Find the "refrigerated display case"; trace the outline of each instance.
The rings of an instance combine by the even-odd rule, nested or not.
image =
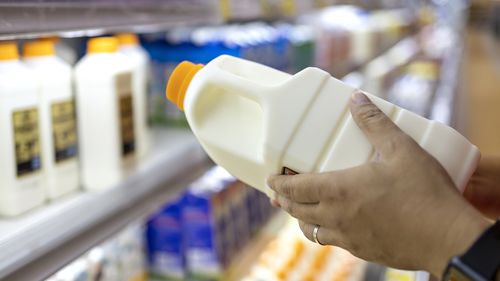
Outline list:
[[[167,128],[153,128],[153,147],[145,159],[118,184],[100,192],[80,192],[38,208],[20,217],[0,219],[0,280],[42,280],[129,224],[152,213],[185,189],[188,184],[205,172],[212,165],[192,134],[186,130]],[[238,14],[232,19],[226,7],[231,1],[180,0],[166,1],[157,0],[137,1],[127,0],[83,1],[0,1],[0,40],[19,40],[50,36],[72,37],[93,36],[123,31],[144,32],[161,31],[176,27],[219,24],[228,19],[233,20],[255,18],[291,20],[290,18],[313,9],[303,1],[283,1],[282,6],[275,4],[280,1],[261,1],[268,6],[258,7],[259,12],[249,9],[252,15]],[[461,36],[456,36],[454,46],[443,59],[439,82],[432,105],[430,117],[448,124],[452,123],[453,105],[462,49]],[[235,280],[245,274],[249,264],[256,260],[260,252],[286,221],[280,213],[235,259],[239,261],[232,266],[228,278]],[[459,5],[449,2],[436,7],[437,12],[445,15],[441,24],[450,26],[454,34],[460,34],[463,27],[465,3]],[[423,1],[387,1],[387,7],[396,8],[407,7],[414,9]],[[366,281],[381,277],[378,266],[369,269],[376,274],[365,274]],[[280,7],[281,11],[272,13],[262,12],[267,7]],[[369,62],[356,62],[355,70],[362,70]],[[363,85],[359,73],[349,76],[356,77],[358,85]],[[328,1],[314,1],[316,5],[326,5]],[[417,40],[410,35],[405,42]],[[370,58],[373,64],[378,58]],[[354,1],[336,1],[345,3]]]
[[[154,146],[147,158],[119,184],[101,192],[81,192],[39,208],[19,217],[0,220],[0,280],[40,280],[48,276],[92,247],[123,228],[129,223],[149,214],[158,208],[165,202],[177,195],[185,186],[208,168],[210,163],[192,134],[184,130],[166,130],[154,131]]]
[[[210,166],[206,156],[192,134],[186,131],[167,129],[158,129],[153,132],[153,147],[145,159],[120,183],[104,191],[95,193],[81,192],[57,200],[18,217],[0,219],[0,280],[41,280],[47,277],[92,247],[123,228],[129,223],[154,211],[164,202],[182,190],[188,182],[200,174]],[[210,1],[136,1],[115,0],[111,1],[0,1],[0,15],[1,19],[0,40],[16,40],[49,36],[75,37],[101,34],[120,31],[156,30],[191,24],[213,24],[220,21],[215,3]]]

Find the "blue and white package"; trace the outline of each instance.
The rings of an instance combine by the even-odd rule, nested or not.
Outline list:
[[[182,199],[177,199],[163,207],[160,211],[152,216],[148,222],[146,235],[147,235],[148,260],[150,267],[150,271],[153,278],[163,280],[184,280],[185,276],[185,270],[183,238],[182,212],[183,204]]]
[[[221,255],[224,250],[224,246],[219,244],[223,241],[217,241],[218,231],[223,231],[223,227],[221,227],[221,213],[220,209],[222,205],[220,197],[221,193],[217,193],[210,189],[211,184],[202,178],[191,185],[185,195],[184,200],[185,203],[182,216],[184,224],[183,238],[185,242],[185,252],[187,269],[189,273],[190,279],[199,280],[217,280],[221,275],[223,271],[223,264],[221,259]]]

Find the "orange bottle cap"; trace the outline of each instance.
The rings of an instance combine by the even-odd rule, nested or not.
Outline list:
[[[177,105],[180,110],[184,110],[184,101],[187,89],[191,81],[197,72],[203,68],[203,64],[194,64],[187,61],[183,61],[176,67],[170,76],[169,80],[167,84],[166,92],[166,96],[168,100]]]
[[[87,52],[90,53],[113,53],[118,51],[118,41],[119,40],[114,37],[96,37],[98,38],[93,38],[88,41],[87,46]]]
[[[114,36],[118,39],[120,45],[138,45],[139,43],[139,41],[138,36],[132,33],[121,33]]]
[[[0,60],[14,60],[19,58],[19,57],[18,51],[16,43],[10,41],[6,42],[0,42]]]
[[[24,46],[24,51],[23,53],[24,57],[36,57],[51,56],[55,54],[54,41],[48,40],[37,40],[35,41],[27,42]]]

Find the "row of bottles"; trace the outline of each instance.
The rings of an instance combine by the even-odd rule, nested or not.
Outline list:
[[[75,69],[56,54],[54,39],[42,39],[25,42],[22,60],[19,54],[17,44],[13,42],[0,42],[0,140],[0,156],[0,216],[15,216],[44,203],[47,199],[52,200],[77,190],[80,184],[86,190],[97,190],[111,187],[121,179],[125,161],[132,166],[136,159],[145,154],[148,146],[146,111],[146,88],[148,57],[138,44],[137,36],[130,34],[125,34],[114,37],[91,38],[88,42],[87,53],[77,64]]]

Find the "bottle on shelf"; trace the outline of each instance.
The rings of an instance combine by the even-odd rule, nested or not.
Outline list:
[[[44,171],[42,166],[40,138],[39,117],[40,112],[36,78],[33,72],[20,61],[16,42],[1,42],[0,47],[0,153],[3,157],[0,163],[0,215],[7,216],[15,216],[42,204],[45,200]]]
[[[138,37],[134,34],[128,33],[123,33],[116,35],[119,41],[119,51],[129,57],[133,64],[133,76],[132,80],[133,94],[134,121],[136,138],[136,145],[137,155],[140,157],[145,155],[148,149],[149,143],[149,139],[147,119],[147,96],[149,73],[149,57],[146,51],[140,46]]]
[[[134,164],[136,151],[135,130],[133,114],[134,108],[132,79],[133,65],[126,56],[118,52],[118,40],[113,37],[90,38],[87,47],[87,54],[77,63],[75,71],[77,111],[78,112],[77,125],[79,137],[79,153],[81,165],[81,175],[83,187],[89,190],[99,190],[108,188],[118,183],[129,168]]]
[[[363,133],[355,123],[348,109],[349,100],[356,89],[332,77],[328,73],[316,68],[307,68],[292,76],[286,73],[249,61],[223,55],[204,66],[183,62],[173,71],[167,86],[167,98],[185,111],[189,125],[205,150],[213,160],[242,181],[272,196],[272,191],[267,187],[266,180],[271,175],[330,171],[352,167],[368,161],[374,157],[374,149]],[[478,149],[452,128],[440,123],[426,119],[372,95],[366,95],[401,128],[442,164],[458,188],[462,191],[478,162],[480,154]]]
[[[55,47],[53,42],[48,40],[37,40],[24,44],[24,63],[34,71],[38,80],[38,91],[40,103],[40,118],[42,145],[42,160],[46,174],[47,198],[53,199],[77,190],[79,182],[79,176],[77,156],[77,138],[74,100],[72,90],[72,69],[66,62],[55,56]]]

